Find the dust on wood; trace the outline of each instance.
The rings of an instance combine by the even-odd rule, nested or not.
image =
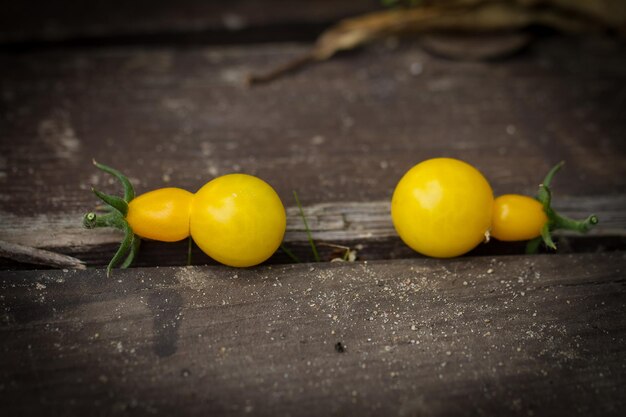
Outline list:
[[[626,311],[624,270],[626,259],[622,253],[461,259],[446,261],[419,259],[388,262],[271,266],[241,270],[219,267],[153,268],[119,272],[113,280],[105,279],[102,271],[5,272],[0,279],[2,315],[0,373],[4,382],[0,404],[9,414],[37,415],[41,412],[79,414],[97,406],[106,413],[125,411],[166,415],[176,412],[188,415],[231,414],[248,410],[262,415],[380,414],[476,415],[530,414],[615,414],[626,405],[621,390],[625,377],[626,334],[622,325]],[[345,349],[340,355],[337,342]]]

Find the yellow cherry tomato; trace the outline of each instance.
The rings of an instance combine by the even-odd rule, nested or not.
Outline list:
[[[284,207],[279,197],[272,187],[259,178],[244,174],[229,174],[215,179],[203,186],[195,195],[191,204],[190,221],[190,232],[196,244],[208,255],[219,262],[230,266],[241,267],[253,266],[266,260],[277,250],[281,243],[286,229],[286,215]]]
[[[392,198],[391,213],[394,226],[402,240],[414,250],[428,256],[444,258],[462,255],[475,247],[484,240],[491,224],[493,204],[493,192],[488,182],[476,168],[460,160],[449,158],[435,158],[420,163],[409,170],[397,184]]]
[[[494,207],[492,223],[491,235],[497,239],[503,241],[516,241],[529,240],[537,237],[541,235],[541,229],[549,221],[541,203],[535,199],[527,196],[514,194],[508,194],[497,197],[494,201]]]
[[[189,216],[193,194],[185,190],[177,188],[162,188],[145,193],[135,198],[128,203],[128,212],[126,216],[126,220],[135,234],[141,237],[166,242],[172,242],[184,239],[189,236]]]

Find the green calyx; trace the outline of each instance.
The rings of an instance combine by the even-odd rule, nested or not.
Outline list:
[[[92,188],[93,193],[105,204],[104,208],[105,212],[101,214],[94,212],[90,212],[84,215],[83,220],[84,227],[91,229],[103,227],[110,227],[118,229],[124,232],[124,237],[117,251],[107,266],[107,276],[110,276],[112,268],[119,264],[121,268],[126,268],[131,265],[138,252],[141,240],[139,236],[135,235],[125,218],[128,212],[128,204],[135,196],[134,188],[126,176],[114,169],[93,160],[94,165],[99,169],[117,178],[122,185],[124,190],[124,197],[106,194],[97,190]]]
[[[554,176],[563,166],[565,162],[561,161],[550,170],[539,187],[537,199],[543,206],[544,211],[548,217],[548,221],[541,230],[541,236],[529,241],[526,248],[526,253],[536,253],[542,241],[546,247],[554,250],[558,249],[552,238],[552,232],[556,230],[569,230],[581,233],[586,233],[595,225],[600,221],[596,215],[591,215],[582,220],[576,220],[559,214],[551,207],[552,199],[551,183]]]

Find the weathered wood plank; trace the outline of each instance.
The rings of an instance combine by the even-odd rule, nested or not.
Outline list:
[[[95,51],[46,52],[23,55],[0,55],[1,106],[2,210],[27,216],[82,211],[93,206],[90,185],[116,190],[105,175],[94,171],[91,158],[120,167],[129,174],[141,192],[167,184],[195,190],[215,175],[239,170],[259,175],[275,186],[285,201],[291,201],[291,190],[297,190],[305,205],[337,201],[387,201],[397,180],[410,166],[423,159],[440,155],[459,157],[479,166],[498,192],[534,193],[538,182],[553,163],[563,159],[569,164],[558,180],[559,196],[584,196],[622,194],[626,191],[622,141],[626,128],[622,112],[625,67],[621,45],[600,41],[576,42],[560,38],[540,45],[527,58],[501,63],[457,63],[434,58],[409,45],[396,51],[375,48],[321,65],[266,87],[246,90],[239,81],[249,70],[291,57],[305,50],[296,46],[272,46],[253,48],[207,48],[142,50],[113,48]],[[423,69],[417,76],[410,75],[413,63]]]
[[[8,258],[20,262],[39,265],[43,265],[49,267],[79,269],[86,269],[85,264],[78,259],[55,252],[35,248],[31,246],[25,246],[0,240],[0,258]]]
[[[167,0],[142,0],[130,2],[118,0],[102,1],[91,1],[89,5],[71,0],[52,0],[44,2],[33,0],[16,2],[0,2],[0,43],[46,41],[65,41],[75,39],[105,40],[109,38],[137,39],[143,42],[150,42],[151,38],[162,41],[169,36],[184,35],[201,34],[208,35],[200,38],[204,41],[212,39],[211,32],[234,33],[252,29],[264,29],[271,34],[272,28],[290,27],[292,36],[297,36],[297,25],[322,25],[334,22],[342,18],[380,8],[380,4],[375,1],[351,0],[319,0],[303,2],[295,7],[292,3],[279,0],[243,0],[223,2],[219,1],[184,0],[175,1]],[[257,37],[265,34],[257,32]],[[226,39],[223,35],[217,39]]]
[[[461,259],[446,261],[424,259],[349,264],[319,264],[264,267],[241,270],[218,267],[154,268],[115,272],[114,279],[106,279],[102,271],[1,272],[0,369],[0,407],[8,415],[106,415],[128,412],[135,414],[235,415],[244,412],[260,415],[575,415],[597,416],[620,415],[625,406],[626,362],[626,255],[622,253]]]
[[[324,242],[343,241],[341,242],[395,237],[396,233],[391,220],[389,201],[374,201],[370,202],[342,202],[326,203],[309,206],[303,208],[312,235],[316,240]],[[53,248],[61,248],[82,245],[93,246],[118,242],[120,233],[112,230],[88,230],[81,226],[84,212],[35,217],[12,217],[0,212],[0,235],[13,242],[27,246]],[[561,214],[576,218],[582,218],[595,213],[602,221],[590,232],[590,236],[626,236],[626,194],[612,197],[600,197],[593,199],[571,197],[555,203],[555,207]],[[287,231],[285,237],[285,242],[306,242],[307,238],[304,225],[298,207],[287,207]],[[43,229],[52,232],[44,236],[40,233]]]
[[[88,189],[94,185],[113,192],[118,187],[89,163],[93,157],[125,170],[141,192],[166,185],[194,190],[214,176],[238,170],[258,175],[274,185],[287,205],[292,205],[292,190],[297,190],[304,204],[316,208],[348,202],[386,204],[399,177],[413,164],[425,158],[442,155],[462,158],[481,168],[497,192],[535,193],[537,183],[552,164],[563,158],[568,164],[556,181],[557,202],[570,208],[596,206],[609,213],[603,231],[613,236],[623,233],[623,197],[626,193],[623,143],[626,127],[622,109],[625,90],[624,46],[602,39],[580,40],[557,38],[542,42],[522,58],[499,63],[459,63],[433,58],[408,42],[393,50],[378,46],[317,66],[263,88],[245,89],[240,81],[249,70],[268,66],[303,52],[304,46],[277,46],[225,48],[154,49],[112,48],[42,52],[27,54],[0,54],[0,207],[1,239],[41,247],[78,248],[115,242],[117,235],[80,231],[80,215],[93,208],[95,200]],[[389,224],[371,217],[363,233],[392,234]],[[323,228],[315,237],[331,240],[352,238]],[[315,227],[347,227],[332,216]],[[297,229],[290,229],[289,240],[303,237]],[[297,227],[298,219],[291,217],[290,226]]]

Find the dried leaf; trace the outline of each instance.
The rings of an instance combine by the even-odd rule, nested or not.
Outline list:
[[[343,20],[323,33],[318,39],[313,48],[306,54],[263,74],[252,75],[247,78],[250,84],[267,82],[315,61],[327,60],[340,51],[353,49],[385,36],[408,33],[451,32],[485,33],[516,30],[532,25],[542,25],[569,33],[596,32],[608,29],[626,35],[626,0],[506,0],[495,1],[475,0],[444,0],[429,2],[429,5],[404,9],[394,9],[375,12]]]

